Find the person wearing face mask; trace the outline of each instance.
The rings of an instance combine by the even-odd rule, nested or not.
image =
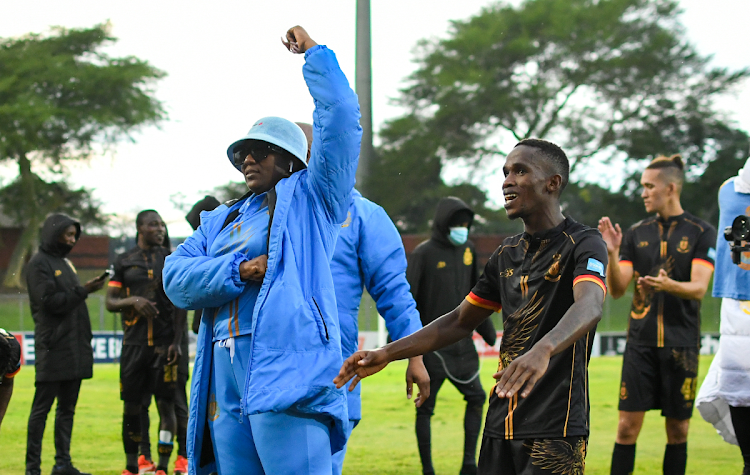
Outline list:
[[[163,282],[168,296],[179,306],[189,309],[205,308],[197,338],[188,427],[188,461],[191,474],[319,474],[332,474],[332,454],[344,448],[349,422],[346,393],[332,383],[343,361],[339,321],[330,264],[341,225],[345,222],[352,195],[361,142],[358,100],[330,49],[313,41],[302,27],[296,26],[287,31],[285,45],[293,53],[304,54],[303,75],[315,105],[313,116],[314,138],[306,166],[307,144],[304,132],[291,121],[278,117],[265,117],[256,121],[247,134],[227,147],[227,155],[233,167],[244,176],[249,191],[244,197],[202,214],[199,228],[166,259]]]
[[[75,410],[82,380],[91,378],[93,374],[93,352],[91,344],[92,333],[88,310],[85,301],[89,294],[102,288],[106,280],[101,276],[81,285],[73,264],[66,257],[74,247],[82,231],[79,222],[63,214],[53,214],[46,219],[42,228],[39,250],[29,261],[26,277],[31,310],[35,325],[35,382],[36,388],[28,423],[26,461],[26,475],[40,475],[42,443],[47,416],[55,399],[58,400],[55,421],[55,465],[51,473],[55,475],[81,475],[80,471],[71,464],[70,448]]]
[[[467,238],[475,213],[461,200],[455,197],[447,197],[440,200],[437,206],[433,222],[432,238],[418,245],[408,259],[407,276],[423,325],[427,325],[437,318],[455,308],[471,290],[478,281],[479,275],[474,246]],[[476,474],[476,449],[486,393],[483,389],[479,377],[479,360],[471,335],[438,351],[424,354],[424,363],[430,377],[430,396],[417,410],[415,426],[419,452],[424,474],[433,474],[431,455],[431,421],[439,389],[447,378],[462,394],[466,402],[464,421],[465,434],[463,463],[460,474]],[[482,322],[476,330],[489,345],[495,345],[496,331],[490,319]]]

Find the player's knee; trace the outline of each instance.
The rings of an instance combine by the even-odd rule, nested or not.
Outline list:
[[[627,417],[620,417],[618,425],[617,436],[618,443],[629,445],[635,443],[638,437],[642,425],[639,420]]]
[[[484,394],[479,396],[472,396],[466,398],[467,408],[469,409],[473,409],[481,411],[484,405],[485,398]]]
[[[140,415],[142,407],[141,403],[131,402],[124,402],[124,414],[129,416]]]
[[[687,442],[689,423],[689,419],[685,420],[680,420],[668,418],[666,419],[667,444],[679,444]]]

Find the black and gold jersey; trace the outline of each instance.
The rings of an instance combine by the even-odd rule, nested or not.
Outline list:
[[[141,316],[132,309],[122,310],[122,322],[124,335],[122,344],[131,345],[164,346],[172,343],[174,338],[174,322],[173,318],[174,306],[163,291],[162,275],[165,259],[171,252],[167,249],[160,246],[145,250],[137,246],[124,253],[118,255],[113,264],[114,274],[108,285],[120,289],[120,298],[135,296],[143,297],[156,303],[158,315],[151,320]]]
[[[21,370],[21,348],[19,343],[14,336],[0,327],[0,346],[3,346],[0,349],[0,383],[1,385],[4,378],[11,379]]]
[[[514,359],[528,351],[534,344],[555,327],[574,302],[573,288],[578,282],[587,281],[597,283],[606,293],[605,280],[607,261],[606,245],[598,231],[567,218],[555,228],[531,236],[526,233],[509,238],[493,253],[480,280],[466,299],[470,303],[485,308],[502,311],[504,329],[500,349],[499,369],[507,367]],[[517,396],[499,399],[492,391],[484,433],[490,437],[511,439],[554,438],[589,435],[588,375],[587,368],[594,337],[594,329],[568,348],[550,359],[549,367],[526,399]]]
[[[704,265],[713,270],[715,256],[716,230],[711,225],[685,211],[680,215],[663,220],[655,216],[639,222],[625,232],[621,246],[620,265],[633,266],[634,289],[628,328],[628,344],[657,347],[686,346],[698,346],[700,339],[700,301],[683,299],[664,292],[645,292],[635,284],[640,276],[657,276],[662,268],[672,280],[685,282],[690,281],[692,264]]]

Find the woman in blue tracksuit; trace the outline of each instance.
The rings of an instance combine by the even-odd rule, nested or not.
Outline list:
[[[345,221],[353,187],[361,137],[358,102],[331,50],[312,41],[301,26],[287,31],[288,49],[305,55],[304,77],[316,105],[313,120],[315,135],[308,169],[304,165],[307,149],[304,133],[292,122],[270,116],[256,122],[246,136],[229,146],[228,157],[244,175],[251,193],[241,199],[202,215],[200,228],[167,259],[164,270],[165,290],[176,306],[189,309],[206,308],[200,328],[193,378],[188,433],[189,473],[252,474],[331,473],[331,453],[343,448],[348,420],[346,394],[331,383],[342,363],[339,326],[330,263],[340,226]]]

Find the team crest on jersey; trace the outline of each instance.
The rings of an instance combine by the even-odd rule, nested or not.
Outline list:
[[[690,248],[689,241],[687,236],[683,236],[678,246],[677,251],[681,253],[685,253],[689,252]]]
[[[473,261],[473,255],[468,247],[465,250],[463,257],[463,264],[467,266],[472,265]]]
[[[552,258],[553,262],[544,277],[548,281],[552,282],[556,282],[560,280],[561,274],[561,269],[560,264],[561,254],[557,253]]]
[[[55,277],[59,277],[62,273],[62,271],[60,270],[55,270],[55,274],[54,272]]]
[[[341,228],[344,228],[349,227],[352,221],[352,218],[350,210],[347,214],[347,217],[343,224],[342,223]]]
[[[440,269],[445,268],[447,264],[446,263],[445,261],[439,261],[437,264],[437,268]]]

